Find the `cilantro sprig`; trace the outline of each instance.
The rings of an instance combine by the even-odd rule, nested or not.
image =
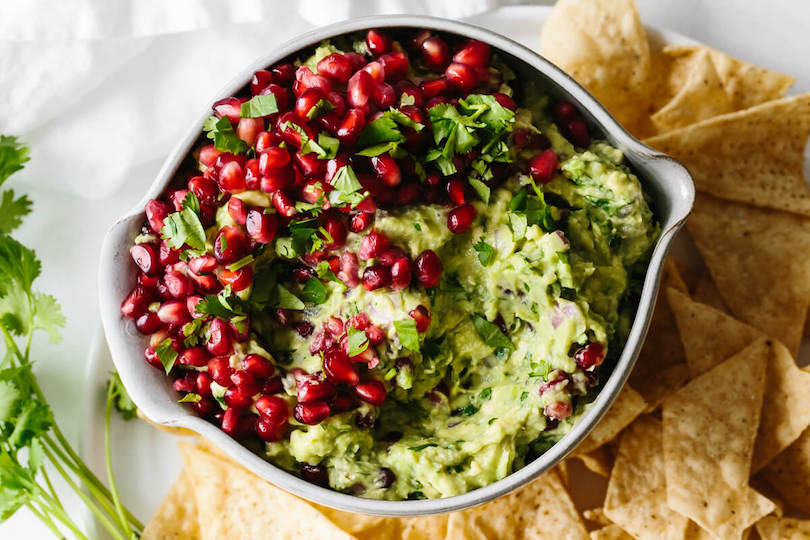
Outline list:
[[[33,251],[8,235],[20,224],[20,218],[30,211],[30,202],[26,197],[16,198],[8,190],[3,195],[0,210],[0,336],[5,352],[0,361],[0,523],[9,518],[24,506],[35,515],[59,538],[70,536],[83,540],[89,537],[64,509],[50,476],[55,473],[73,490],[114,539],[121,540],[135,539],[144,527],[121,503],[111,466],[110,437],[110,418],[113,407],[133,416],[134,406],[116,376],[110,382],[107,393],[105,424],[105,455],[107,463],[107,488],[84,463],[63,434],[32,370],[33,361],[31,352],[33,337],[39,331],[47,332],[52,342],[58,342],[66,320],[56,299],[35,289],[34,284],[41,271],[41,264]],[[0,136],[0,185],[28,161],[28,149],[14,137]],[[11,214],[1,213],[14,208]]]

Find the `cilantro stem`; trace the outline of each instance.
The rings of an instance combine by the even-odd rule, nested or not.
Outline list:
[[[109,384],[107,388],[107,392],[105,416],[105,459],[107,476],[115,508],[118,515],[120,524],[124,527],[124,532],[128,538],[133,536],[133,532],[130,526],[121,503],[119,494],[112,467],[111,444],[110,424],[113,401],[113,385]]]
[[[56,501],[59,507],[63,510],[65,509],[59,500],[55,490],[46,469],[43,466],[41,472],[46,483],[48,490],[51,495]]]
[[[44,512],[39,511],[33,502],[27,502],[26,506],[32,514],[33,514],[54,533],[54,535],[60,538],[64,535],[62,533],[50,517]]]

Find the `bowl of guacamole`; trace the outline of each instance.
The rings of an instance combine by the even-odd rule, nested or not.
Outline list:
[[[349,22],[310,33],[255,64],[217,100],[174,152],[139,209],[113,226],[105,244],[105,267],[116,271],[101,284],[105,326],[118,370],[137,404],[151,420],[196,430],[262,477],[299,495],[329,506],[367,513],[401,515],[443,512],[482,503],[517,487],[552,466],[581,441],[611,403],[626,378],[644,337],[665,251],[690,209],[694,191],[683,167],[633,140],[582,88],[534,53],[490,32],[456,22],[420,17],[384,17]]]

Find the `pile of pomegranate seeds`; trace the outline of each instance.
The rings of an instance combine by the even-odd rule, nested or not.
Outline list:
[[[444,208],[447,229],[457,235],[470,231],[477,219],[476,204],[487,204],[489,190],[514,173],[528,174],[539,183],[549,182],[557,172],[558,158],[541,134],[511,130],[516,102],[501,91],[502,75],[490,66],[492,55],[489,45],[475,40],[452,40],[427,32],[408,35],[370,29],[365,37],[366,54],[328,50],[310,63],[283,63],[256,72],[242,93],[216,101],[195,154],[197,168],[179,171],[171,188],[160,198],[146,203],[144,229],[130,252],[138,271],[137,282],[120,309],[151,342],[143,353],[147,362],[171,376],[175,388],[196,411],[236,439],[283,440],[290,422],[312,425],[364,403],[380,407],[389,395],[388,379],[375,369],[381,363],[376,349],[389,339],[389,330],[373,323],[363,311],[343,320],[331,316],[319,328],[305,318],[304,305],[324,302],[327,281],[334,278],[350,289],[387,292],[439,286],[443,272],[442,260],[433,249],[411,254],[373,226],[378,212],[409,204],[431,204]],[[269,354],[250,352],[251,318],[267,315],[280,327],[290,327],[309,344],[309,353],[322,358],[322,368],[312,373],[296,368],[285,369]],[[396,326],[399,343],[414,351],[432,323],[429,307],[418,304]],[[553,112],[565,135],[580,147],[589,145],[587,126],[571,103],[559,102]],[[268,249],[285,262],[291,282],[305,288],[301,299],[289,290],[278,275],[257,264]],[[577,363],[591,367],[602,361],[597,343],[577,352]],[[509,145],[539,151],[527,164],[518,166],[508,154]]]

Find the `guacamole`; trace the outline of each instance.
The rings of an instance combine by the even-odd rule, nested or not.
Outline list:
[[[521,83],[481,42],[461,42],[452,60],[403,52],[414,43],[374,39],[375,52],[362,40],[341,39],[321,45],[310,59],[255,73],[248,97],[220,100],[205,127],[207,137],[194,153],[188,190],[178,189],[147,205],[147,222],[138,238],[144,281],[160,273],[143,271],[142,259],[158,248],[169,262],[154,287],[162,298],[142,314],[127,306],[140,330],[153,336],[145,359],[172,377],[185,403],[273,463],[318,484],[358,496],[391,500],[450,497],[500,480],[545,451],[570,430],[591,403],[624,344],[634,315],[639,285],[659,229],[640,184],[620,150],[589,136],[587,124],[570,102],[552,102],[538,87]]]

